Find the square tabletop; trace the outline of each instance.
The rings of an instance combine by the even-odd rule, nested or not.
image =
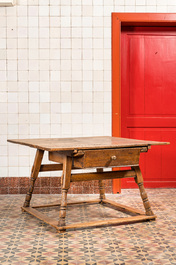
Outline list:
[[[63,138],[49,138],[27,139],[18,139],[10,140],[9,138],[8,142],[24,145],[42,150],[51,151],[58,151],[73,150],[77,149],[86,150],[101,149],[110,149],[130,147],[148,147],[152,145],[163,145],[170,144],[167,142],[148,141],[132,139],[118,137],[104,136],[98,136],[96,137],[85,137]]]

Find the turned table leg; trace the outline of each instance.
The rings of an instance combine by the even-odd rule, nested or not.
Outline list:
[[[101,202],[104,198],[105,200],[105,191],[104,184],[103,180],[99,180],[99,186],[100,198]],[[103,168],[99,168],[98,167],[97,172],[103,172]]]
[[[28,207],[30,206],[30,202],[32,197],[32,194],[34,189],[34,185],[39,173],[40,169],[43,156],[44,152],[45,151],[41,150],[37,149],[35,158],[33,166],[31,171],[31,175],[30,180],[29,189],[26,195],[25,201],[23,207]]]
[[[61,200],[59,215],[59,226],[65,226],[66,211],[67,203],[67,193],[70,186],[71,169],[72,167],[72,158],[70,157],[65,156],[63,159],[63,172],[61,180],[62,189]]]
[[[143,179],[141,171],[139,166],[135,167],[132,168],[135,170],[136,174],[135,181],[137,184],[139,188],[141,197],[143,202],[144,207],[146,212],[146,215],[150,216],[154,215],[153,211],[151,210],[151,206],[149,201],[148,198],[148,197],[143,184]]]

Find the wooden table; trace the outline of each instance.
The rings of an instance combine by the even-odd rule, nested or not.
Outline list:
[[[151,145],[157,145],[170,144],[165,142],[143,141],[131,139],[112,137],[91,137],[69,138],[45,139],[34,139],[8,140],[9,142],[29,146],[37,149],[35,158],[31,173],[29,190],[28,190],[22,210],[27,212],[56,228],[60,233],[68,229],[72,229],[86,227],[91,227],[115,224],[122,224],[138,222],[149,220],[154,220],[156,217],[151,208],[143,183],[143,179],[139,165],[140,152],[147,152]],[[67,225],[65,221],[66,215],[66,206],[81,203],[101,203],[105,205],[107,204],[118,210],[131,215],[130,217],[121,218],[99,221],[73,224]],[[115,179],[130,178],[134,178],[138,186],[145,210],[145,213],[133,208],[125,206],[105,198],[105,192],[103,182],[104,179]],[[63,170],[61,181],[61,188],[62,192],[60,204],[43,205],[35,206],[30,206],[30,204],[35,182],[40,171],[55,171],[57,170]],[[67,203],[67,193],[70,187],[70,183],[76,181],[89,181],[92,180],[99,180],[99,186],[100,196],[98,200],[79,202],[75,202]],[[59,215],[59,221],[53,219],[36,210],[37,208],[46,207],[51,207],[54,206],[60,206]],[[96,172],[86,173],[72,174],[71,169],[84,169],[86,168],[96,168]],[[48,151],[48,159],[58,163],[52,164],[42,164],[42,159],[45,151]],[[103,172],[103,168],[110,168],[113,167],[130,167],[130,170],[120,170]]]

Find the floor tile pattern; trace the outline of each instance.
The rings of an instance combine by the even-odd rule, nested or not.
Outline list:
[[[0,264],[15,265],[31,264],[52,265],[64,264],[77,265],[99,265],[110,264],[126,265],[130,264],[167,265],[172,264],[176,265],[176,189],[146,189],[153,209],[158,218],[154,221],[127,225],[86,229],[71,231],[62,234],[56,233],[55,229],[32,216],[26,213],[21,212],[20,207],[23,203],[24,199],[24,195],[0,195]],[[67,223],[97,220],[97,219],[116,218],[119,216],[126,216],[125,214],[100,205],[82,205],[84,206],[68,207]],[[143,205],[139,195],[139,191],[137,190],[122,190],[122,194],[112,195],[107,195],[107,197],[120,203],[143,210]],[[43,195],[33,194],[32,204],[43,204],[57,201],[60,195]],[[58,207],[53,208],[44,208],[40,210],[50,216],[58,218]],[[68,195],[73,200],[83,200],[88,197],[92,199],[97,197],[97,195]]]

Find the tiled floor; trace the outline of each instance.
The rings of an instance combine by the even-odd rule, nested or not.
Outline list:
[[[55,229],[26,213],[21,212],[20,207],[23,203],[24,199],[24,195],[0,195],[0,264],[14,264],[18,265],[27,264],[43,264],[47,265],[64,264],[88,264],[100,265],[107,264],[119,264],[123,265],[132,264],[146,264],[150,265],[159,264],[176,264],[176,189],[147,189],[147,191],[153,210],[158,217],[156,221],[126,225],[71,231],[61,234],[56,233]],[[100,205],[93,205],[89,206],[78,206],[68,209],[67,223],[88,220],[95,220],[101,216],[101,219],[108,218],[112,218],[125,215],[124,214]],[[122,194],[112,195],[107,195],[109,198],[126,205],[143,209],[143,205],[139,195],[138,190],[122,190]],[[32,202],[38,204],[56,201],[60,195],[33,195]],[[58,217],[58,208],[46,208],[41,210],[52,216]],[[78,199],[79,195],[69,195],[69,198]],[[94,199],[97,195],[88,195]],[[80,194],[81,200],[86,198]]]

